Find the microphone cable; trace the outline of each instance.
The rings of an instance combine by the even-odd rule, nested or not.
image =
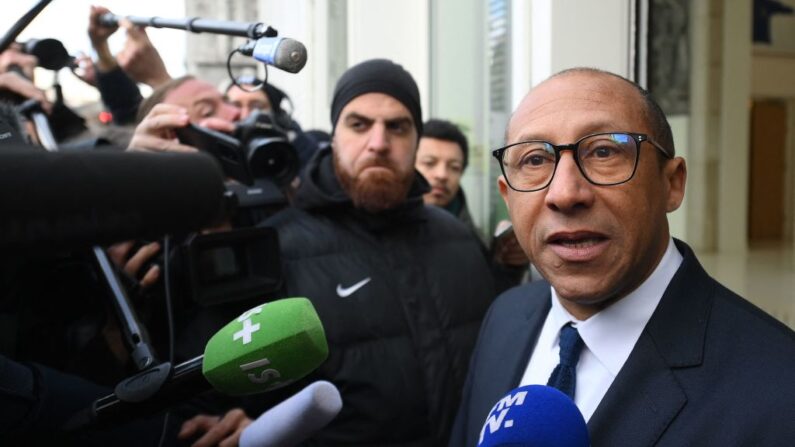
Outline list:
[[[236,53],[241,53],[242,55],[241,46],[231,51],[228,56],[226,63],[227,73],[233,85],[244,91],[249,93],[258,91],[263,89],[268,80],[268,68],[266,64],[262,64],[264,71],[264,78],[259,84],[255,85],[250,89],[243,86],[239,83],[237,77],[234,76],[232,72],[231,61],[233,57]]]
[[[168,360],[171,365],[174,365],[175,347],[175,335],[173,307],[171,292],[170,271],[170,245],[171,239],[169,235],[165,235],[163,241],[164,258],[163,265],[164,286],[166,311],[168,342]],[[170,416],[170,411],[167,410],[164,416],[158,447],[163,447],[168,429]]]

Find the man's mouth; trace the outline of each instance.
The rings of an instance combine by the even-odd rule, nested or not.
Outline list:
[[[587,261],[596,258],[606,248],[608,239],[605,235],[589,231],[577,231],[573,232],[559,232],[554,234],[547,238],[547,242],[558,255],[565,260],[572,261]]]
[[[587,248],[597,244],[607,238],[599,237],[593,236],[595,237],[570,238],[562,237],[553,239],[551,242],[555,244],[559,244],[571,248]]]

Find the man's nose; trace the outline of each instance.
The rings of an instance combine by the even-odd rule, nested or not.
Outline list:
[[[239,119],[241,119],[241,120],[245,119],[251,114],[254,109],[247,106],[243,106],[240,108],[240,112]]]
[[[241,109],[231,104],[223,103],[220,110],[219,117],[233,122],[241,119]]]
[[[432,173],[433,177],[439,180],[446,180],[449,176],[448,169],[444,164],[440,163],[433,169]]]
[[[574,156],[571,152],[567,151],[561,154],[553,178],[546,191],[545,202],[547,206],[557,211],[565,212],[571,212],[581,208],[588,208],[593,204],[594,196],[593,186],[584,176],[575,162]]]
[[[368,141],[368,150],[379,152],[386,151],[389,147],[389,140],[386,127],[381,123],[374,123],[370,129]]]

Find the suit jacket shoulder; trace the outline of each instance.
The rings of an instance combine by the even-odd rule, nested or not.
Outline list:
[[[705,272],[687,245],[677,241],[677,245],[685,258],[629,357],[588,423],[592,445],[756,445],[795,445],[795,424],[791,421],[795,410],[795,338],[792,331],[750,303],[721,285]]]

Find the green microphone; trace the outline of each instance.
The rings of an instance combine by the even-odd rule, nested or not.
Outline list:
[[[328,348],[321,322],[311,302],[305,298],[286,298],[257,306],[247,311],[218,331],[206,345],[204,355],[174,366],[169,363],[154,366],[119,383],[112,394],[96,400],[91,407],[73,417],[64,429],[74,430],[126,421],[130,419],[155,414],[212,388],[229,395],[242,395],[269,391],[289,384],[304,377],[322,364],[328,356]]]
[[[321,322],[310,301],[305,298],[288,298],[258,306],[249,310],[217,332],[209,341],[205,347],[202,373],[214,389],[230,395],[242,395],[269,391],[289,384],[305,376],[316,368],[327,358],[328,348]]]

